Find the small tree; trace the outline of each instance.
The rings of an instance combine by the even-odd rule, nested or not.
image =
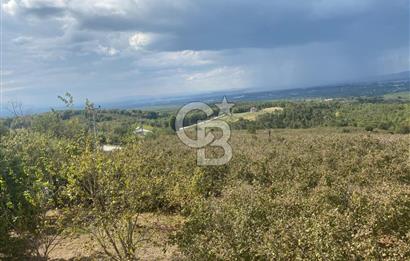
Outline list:
[[[176,125],[175,127],[176,120],[176,116],[171,116],[169,121],[169,125],[172,129],[172,130],[176,131]]]
[[[115,153],[108,154],[98,151],[93,151],[89,145],[85,152],[76,160],[70,168],[69,179],[69,183],[67,187],[67,194],[71,195],[72,204],[69,209],[78,226],[91,234],[101,248],[101,254],[106,256],[113,260],[138,260],[138,248],[142,242],[149,240],[149,231],[139,224],[140,202],[140,187],[134,182],[135,176],[130,172],[124,157]]]

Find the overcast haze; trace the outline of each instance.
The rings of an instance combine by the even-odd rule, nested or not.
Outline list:
[[[107,102],[136,97],[158,97],[195,94],[206,92],[241,89],[253,90],[264,89],[283,89],[332,83],[409,70],[409,0],[280,0],[270,1],[208,0],[200,1],[166,0],[6,0],[2,2],[3,40],[3,62],[2,75],[3,101],[18,100],[29,106],[45,106],[57,104],[56,96],[70,91],[78,101],[87,98],[99,102]]]

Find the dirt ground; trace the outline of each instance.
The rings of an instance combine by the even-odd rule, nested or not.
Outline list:
[[[169,235],[174,232],[177,226],[181,224],[183,220],[180,216],[174,215],[165,215],[143,214],[140,219],[142,224],[150,229],[150,241],[143,243],[137,252],[138,256],[141,260],[181,260],[182,258],[176,246],[170,244],[168,240]],[[98,244],[96,240],[92,239],[92,235],[85,233],[74,233],[61,241],[50,254],[50,258],[53,260],[105,260],[99,253],[102,249]]]

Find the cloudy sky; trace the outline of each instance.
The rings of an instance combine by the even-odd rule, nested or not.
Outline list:
[[[98,102],[109,102],[136,97],[145,98],[187,95],[214,91],[244,89],[248,90],[293,88],[332,83],[409,70],[409,0],[251,0],[83,0],[2,0],[2,53],[3,65],[1,69],[3,96],[3,105],[10,100],[19,100],[28,106],[53,105],[57,103],[56,96],[69,91],[80,101],[86,97]]]

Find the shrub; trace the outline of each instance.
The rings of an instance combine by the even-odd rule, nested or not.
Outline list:
[[[261,138],[256,140],[251,139],[248,135],[233,137],[235,156],[229,167],[230,186],[226,186],[221,195],[196,200],[181,230],[172,239],[190,260],[310,260],[314,259],[337,260],[375,260],[379,259],[404,260],[410,258],[410,238],[408,232],[410,209],[410,191],[408,186],[409,168],[405,163],[408,156],[408,142],[406,138],[390,139],[384,136],[370,137],[355,134],[347,135],[304,135],[286,134],[281,138],[272,139],[269,143]],[[304,148],[303,154],[299,148]]]
[[[402,125],[398,128],[397,132],[401,134],[409,134],[410,132],[410,125]]]

